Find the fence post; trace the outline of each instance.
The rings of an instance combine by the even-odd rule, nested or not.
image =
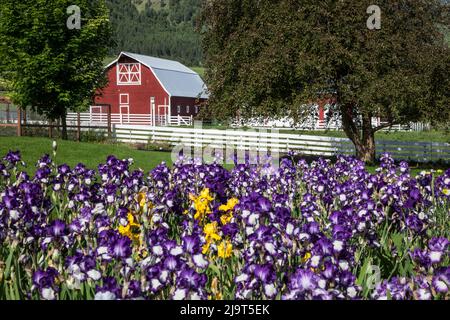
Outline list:
[[[111,117],[111,105],[108,105],[108,115],[107,122],[108,130],[107,128],[108,132],[108,139],[111,139],[112,135],[111,124],[112,124]]]
[[[27,122],[27,118],[26,107],[23,111],[23,121],[24,119],[23,123],[26,127]]]
[[[77,141],[80,142],[81,140],[81,119],[80,114],[81,113],[77,112]]]
[[[19,106],[17,109],[17,136],[22,136],[22,120],[21,122],[22,114],[21,109]]]
[[[53,138],[53,121],[49,121],[49,137],[50,139]]]
[[[424,143],[423,146],[424,148],[422,157],[418,157],[420,158],[419,159],[421,158],[421,161],[425,161],[424,160],[426,161],[428,152],[428,147],[426,143]]]
[[[10,104],[8,103],[6,107],[6,123],[9,123],[10,119]]]
[[[429,149],[430,153],[430,161],[433,161],[433,142],[429,142],[430,146],[430,151]]]

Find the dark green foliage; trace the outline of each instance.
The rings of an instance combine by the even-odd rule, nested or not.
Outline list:
[[[177,60],[185,64],[193,66],[200,66],[202,59],[200,36],[194,30],[195,20],[200,8],[201,0],[129,0],[107,0],[107,5],[110,10],[110,16],[114,31],[116,46],[110,51],[110,55],[116,55],[122,51],[128,51],[153,56]],[[137,10],[142,7],[142,11]]]
[[[68,110],[86,110],[89,106],[96,89],[104,84],[106,80],[103,67],[103,62],[111,42],[111,33],[107,9],[103,0],[26,0],[22,1],[8,0],[3,0],[0,4],[0,78],[7,80],[11,98],[16,105],[23,107],[30,107],[34,110],[52,120],[61,119],[63,124],[63,137],[66,138],[65,118]],[[69,16],[66,9],[72,5],[78,5],[81,10],[81,29],[69,29],[66,24]]]

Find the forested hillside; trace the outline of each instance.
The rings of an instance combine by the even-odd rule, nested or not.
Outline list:
[[[110,12],[111,22],[115,33],[116,47],[111,51],[111,55],[115,55],[121,51],[128,51],[165,58],[177,60],[189,66],[201,66],[202,57],[200,39],[199,35],[194,30],[194,21],[200,9],[201,0],[106,0]]]

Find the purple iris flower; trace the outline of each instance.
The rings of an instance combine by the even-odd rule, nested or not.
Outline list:
[[[186,252],[190,254],[195,254],[199,252],[200,246],[200,239],[196,236],[187,236],[183,237],[183,247]]]
[[[449,241],[447,238],[441,237],[433,237],[428,243],[428,248],[433,251],[438,251],[442,252],[446,251],[449,245]]]
[[[177,270],[178,264],[178,259],[176,257],[172,256],[168,256],[164,261],[164,267],[168,269],[167,270],[173,271]]]
[[[315,246],[322,255],[329,255],[331,254],[333,250],[333,246],[332,242],[328,239],[324,237],[322,238],[316,242]]]
[[[54,237],[61,237],[67,234],[66,226],[66,225],[62,220],[56,219],[58,220],[54,220],[48,228],[48,232],[49,236]]]
[[[37,270],[33,275],[33,284],[34,284],[40,288],[45,287],[49,287],[53,285],[55,278],[58,274],[58,273],[55,268],[50,267],[45,270]]]
[[[21,156],[20,151],[14,151],[16,152],[10,151],[9,151],[5,157],[3,158],[6,162],[7,161],[13,165],[15,165],[19,162],[21,161]]]
[[[237,224],[235,223],[229,223],[222,227],[222,233],[226,236],[230,237],[232,239],[238,234],[239,230],[239,228]]]
[[[201,275],[191,269],[183,269],[179,274],[177,278],[177,283],[179,288],[192,289],[198,289],[199,287],[203,287],[206,283],[207,277],[203,274]]]
[[[256,265],[254,269],[254,273],[255,277],[265,284],[266,283],[272,283],[275,279],[275,273],[272,265],[268,264],[264,264],[266,265]]]
[[[259,197],[258,202],[260,212],[264,213],[265,212],[269,212],[272,208],[272,206],[269,200],[263,197]]]
[[[433,287],[437,292],[441,294],[445,294],[449,292],[450,286],[450,267],[445,267],[437,270],[433,278],[432,283]]]
[[[318,223],[316,222],[312,222],[305,225],[305,231],[311,235],[314,235],[320,232],[320,227]]]
[[[134,299],[142,297],[143,291],[142,293],[141,285],[140,281],[134,280],[133,280],[129,283],[127,293],[126,299]]]
[[[113,256],[120,259],[125,259],[131,256],[132,251],[131,246],[132,242],[131,241],[128,237],[122,236],[117,236],[117,237],[110,245],[110,249]]]
[[[16,198],[11,196],[5,195],[2,200],[6,208],[11,210],[16,208],[20,205],[19,204]]]
[[[416,232],[416,233],[420,233],[423,229],[423,222],[415,215],[409,215],[406,220],[406,224],[408,227],[410,229]]]
[[[426,268],[427,268],[431,265],[431,261],[426,251],[423,251],[417,248],[414,250],[413,250],[410,254],[413,260],[416,261],[420,265]]]
[[[47,167],[42,167],[37,170],[35,174],[35,179],[42,181],[46,180],[51,173],[51,170]]]
[[[59,166],[58,169],[59,174],[63,175],[64,176],[66,175],[71,171],[69,166],[67,164],[63,164]]]
[[[95,299],[98,300],[115,300],[120,298],[121,296],[121,290],[117,283],[116,279],[112,277],[105,277],[102,282],[103,282],[103,286],[96,286],[96,292]]]
[[[307,270],[299,269],[291,276],[290,281],[290,286],[291,290],[308,291],[315,289],[317,285],[317,277],[311,270]]]
[[[326,261],[324,264],[324,268],[322,274],[326,279],[334,279],[338,271],[338,268],[332,263],[330,261]]]
[[[50,267],[45,270],[38,270],[34,273],[32,278],[33,284],[33,288],[38,290],[42,298],[46,300],[55,300],[56,298],[55,293],[58,289],[55,283],[56,278],[58,274],[57,270],[51,267]]]

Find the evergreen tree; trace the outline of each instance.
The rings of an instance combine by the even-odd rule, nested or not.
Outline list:
[[[109,51],[111,55],[116,55],[122,51],[127,51],[164,58],[176,60],[188,65],[195,66],[200,66],[202,63],[202,54],[200,36],[196,33],[194,25],[201,6],[201,0],[187,0],[167,1],[157,2],[153,2],[146,0],[139,1],[121,0],[106,0],[111,13],[111,21],[114,28],[114,37],[117,45]],[[145,1],[144,10],[140,13],[136,7],[144,2],[141,1]],[[190,53],[192,50],[194,54]]]

